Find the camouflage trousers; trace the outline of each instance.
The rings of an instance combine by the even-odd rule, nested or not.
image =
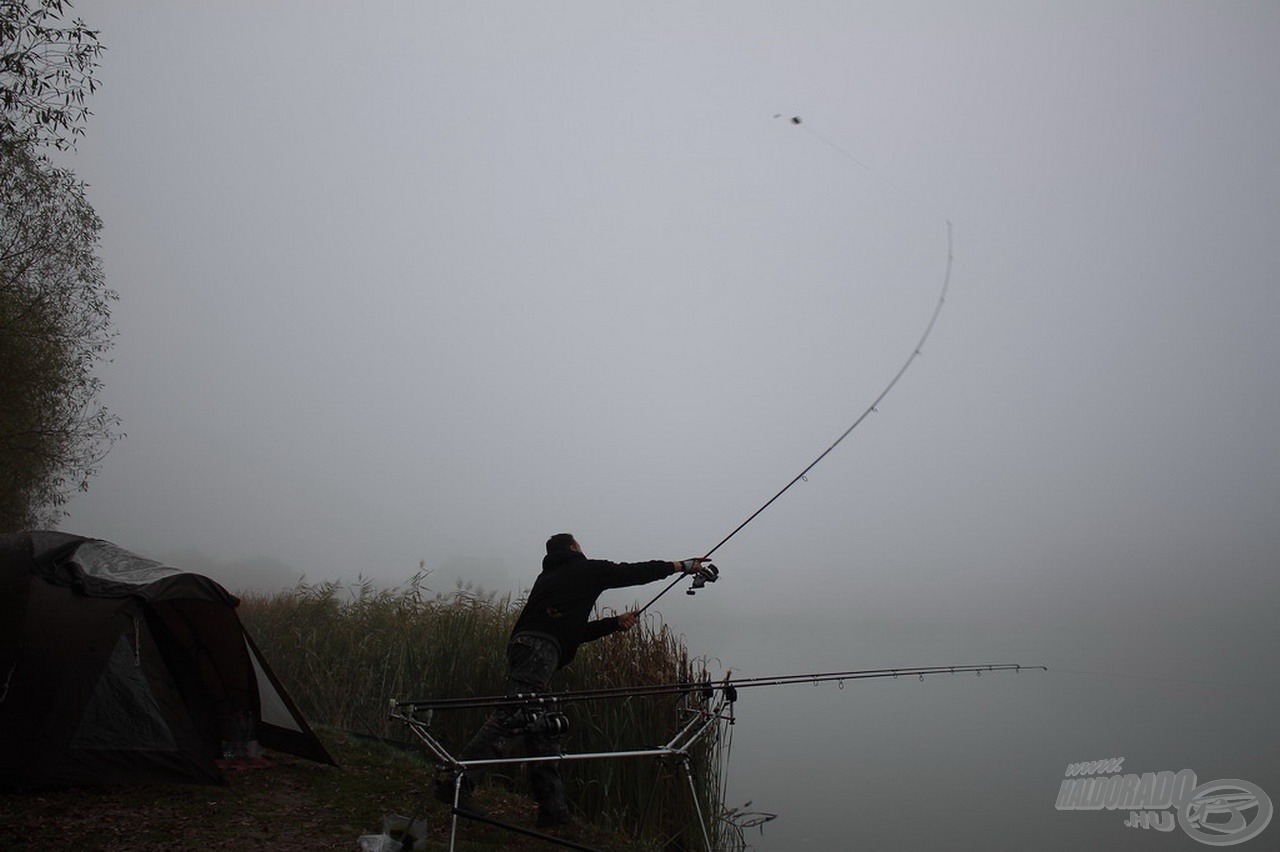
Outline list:
[[[525,754],[531,756],[553,756],[561,753],[558,739],[543,730],[529,731],[531,718],[526,707],[499,707],[482,726],[461,753],[461,760],[500,759],[517,745],[522,746]],[[559,650],[555,643],[539,636],[519,634],[512,638],[507,648],[508,667],[505,690],[507,696],[547,691],[549,681],[558,666]],[[556,761],[527,763],[532,795],[544,810],[557,813],[566,812],[564,788]],[[473,790],[487,776],[487,768],[475,767],[465,771],[464,785]]]

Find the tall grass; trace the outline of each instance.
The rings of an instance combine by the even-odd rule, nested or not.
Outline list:
[[[240,607],[241,618],[308,719],[315,723],[395,739],[409,739],[405,726],[388,718],[389,701],[499,695],[505,677],[505,645],[520,603],[462,585],[445,594],[430,592],[421,573],[400,588],[377,589],[371,583],[302,585],[273,595],[246,595]],[[629,758],[570,762],[562,767],[569,797],[585,819],[604,828],[628,832],[643,827],[643,840],[698,848],[700,839],[683,769],[669,761]],[[558,673],[552,687],[557,691],[700,681],[708,677],[704,661],[690,657],[681,640],[655,617],[648,616],[633,630],[583,645],[572,664]],[[686,720],[674,697],[647,697],[567,704],[571,730],[564,747],[567,753],[649,747],[667,743]],[[723,812],[720,743],[718,730],[692,750],[692,765],[702,811],[717,817]],[[484,720],[487,710],[436,712],[431,730],[455,756]],[[733,826],[717,822],[717,849],[732,846]],[[512,784],[523,790],[524,780],[513,770]]]

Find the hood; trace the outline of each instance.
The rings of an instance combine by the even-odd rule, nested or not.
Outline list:
[[[556,569],[570,563],[586,559],[585,555],[576,551],[564,551],[546,555],[542,563],[542,569],[544,572]]]

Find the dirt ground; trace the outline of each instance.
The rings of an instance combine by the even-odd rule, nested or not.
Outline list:
[[[149,852],[153,850],[260,850],[264,852],[305,852],[311,850],[359,850],[359,836],[380,833],[383,817],[390,814],[427,818],[430,849],[447,849],[450,824],[448,809],[430,798],[433,769],[425,762],[378,745],[362,742],[329,731],[320,734],[341,768],[334,768],[269,751],[268,766],[227,771],[227,785],[153,785],[72,789],[0,794],[0,850],[101,850],[105,852]],[[475,823],[462,824],[458,850],[552,849],[556,846]],[[480,802],[493,817],[531,828],[536,806],[520,797],[486,791]],[[563,838],[598,849],[634,848],[628,839],[586,827],[570,829]]]

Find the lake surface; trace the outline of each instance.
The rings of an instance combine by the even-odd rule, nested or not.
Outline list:
[[[1124,757],[1124,773],[1194,770],[1200,781],[1243,778],[1280,800],[1280,764],[1275,720],[1280,717],[1280,691],[1233,669],[1182,671],[1167,665],[1168,677],[1099,658],[1093,643],[1073,644],[1038,630],[1011,633],[1026,649],[1014,657],[1000,631],[954,630],[951,643],[910,630],[879,629],[871,642],[852,624],[755,618],[749,631],[727,623],[696,625],[688,637],[693,646],[715,647],[736,678],[892,666],[1009,662],[1049,665],[1050,672],[963,674],[851,682],[740,689],[725,804],[779,816],[747,836],[752,848],[769,852],[799,849],[1179,849],[1202,848],[1179,827],[1170,832],[1124,826],[1131,813],[1120,810],[1058,810],[1055,805],[1069,763]],[[1080,670],[1102,671],[1105,667],[1124,676],[1073,673]],[[1275,838],[1263,835],[1257,848],[1275,848]]]

